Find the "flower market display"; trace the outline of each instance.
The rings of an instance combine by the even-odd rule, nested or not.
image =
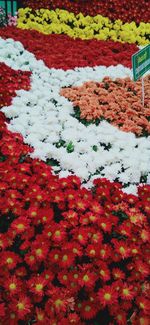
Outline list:
[[[31,1],[24,0],[25,7],[19,10],[17,26],[5,26],[0,29],[0,189],[0,289],[0,325],[29,325],[33,324],[54,325],[150,325],[150,286],[148,281],[150,272],[150,233],[149,229],[150,207],[150,77],[148,73],[144,76],[145,97],[143,106],[142,100],[141,80],[134,82],[131,60],[132,55],[138,51],[140,46],[149,44],[148,1],[123,1],[122,7],[119,1],[62,1]]]

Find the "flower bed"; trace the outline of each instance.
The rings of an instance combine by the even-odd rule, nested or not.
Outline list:
[[[70,70],[66,70],[48,69],[43,62],[37,61],[35,57],[23,48],[21,44],[10,40],[10,41],[2,41],[1,46],[6,48],[1,50],[1,57],[5,63],[18,69],[28,70],[32,70],[32,76],[31,91],[25,92],[20,91],[10,107],[4,107],[3,110],[8,118],[12,118],[8,129],[14,132],[18,132],[22,134],[25,142],[32,146],[34,150],[31,157],[41,159],[49,163],[54,165],[53,170],[62,177],[69,175],[73,173],[81,178],[83,183],[87,183],[88,187],[92,186],[93,179],[100,177],[106,177],[111,180],[116,180],[122,182],[127,191],[135,194],[137,185],[142,182],[149,182],[150,167],[149,166],[149,137],[144,137],[138,138],[132,133],[126,133],[121,131],[106,121],[103,121],[97,125],[85,125],[79,122],[74,113],[73,104],[61,96],[61,88],[70,86],[79,85],[88,80],[102,81],[104,77],[108,76],[113,79],[117,78],[132,77],[131,70],[121,65],[107,67],[102,66],[91,68],[81,68]],[[21,54],[19,62],[18,57]]]
[[[150,37],[150,23],[140,23],[139,27],[134,22],[128,23],[124,23],[120,20],[112,21],[105,17],[98,15],[94,17],[85,16],[81,13],[76,16],[72,13],[64,10],[56,9],[56,11],[51,11],[44,9],[37,10],[35,11],[29,8],[21,9],[19,11],[18,27],[25,29],[34,29],[45,34],[66,34],[71,37],[76,38],[87,39],[91,39],[95,38],[99,40],[109,40],[132,43],[136,43],[140,45],[144,45],[150,42],[149,35]]]
[[[42,35],[35,31],[25,31],[14,28],[5,28],[0,31],[0,59],[0,86],[1,92],[0,135],[1,139],[0,148],[1,157],[0,176],[0,187],[1,191],[0,206],[1,217],[0,222],[0,284],[1,288],[0,301],[0,324],[5,325],[27,324],[86,325],[124,325],[128,323],[134,325],[149,325],[150,319],[148,278],[149,274],[150,233],[149,228],[150,206],[150,169],[149,165],[150,157],[149,130],[143,115],[149,118],[149,105],[146,94],[144,110],[140,102],[139,84],[132,84],[131,55],[138,50],[135,45],[93,40],[87,41],[70,39],[67,35]],[[109,120],[81,123],[79,112],[75,112],[73,102],[78,97],[80,108],[84,103],[77,92],[85,98],[89,93],[92,85],[95,96],[99,87],[106,90],[105,97],[110,105],[108,90],[112,92],[112,105],[129,106],[127,112],[133,109],[133,92],[135,96],[135,105],[141,129],[135,125],[135,129],[121,131],[118,126],[111,125]],[[124,103],[121,94],[126,92],[130,95]],[[146,83],[146,93],[148,92],[149,82],[148,77]],[[112,106],[110,114],[112,118],[114,106]],[[87,85],[88,94],[83,94]],[[109,118],[104,113],[102,118]]]
[[[108,66],[112,65],[115,66],[122,63],[125,66],[131,68],[131,57],[134,53],[138,51],[138,47],[134,44],[129,44],[110,41],[104,42],[106,41],[90,40],[85,40],[75,39],[71,38],[66,35],[58,35],[54,34],[50,36],[48,35],[44,35],[36,31],[30,30],[21,30],[16,28],[10,27],[0,29],[0,35],[4,38],[11,38],[22,43],[25,49],[35,54],[38,60],[43,60],[49,68],[64,69],[62,70],[73,69],[76,67],[91,67],[99,65],[103,65]],[[43,43],[44,45],[44,51],[43,48]]]
[[[34,9],[38,9],[45,8],[54,10],[58,8],[67,10],[76,14],[81,12],[85,15],[89,15],[94,16],[98,14],[108,17],[113,20],[120,19],[125,22],[129,22],[134,21],[138,23],[142,21],[145,22],[149,22],[149,6],[148,1],[144,0],[140,1],[136,0],[122,0],[121,2],[117,0],[106,0],[108,1],[102,0],[62,0],[64,1],[58,0],[41,0],[37,1],[31,0],[23,0],[24,6],[29,7]]]
[[[126,324],[127,320],[132,319],[132,324],[148,324],[149,320],[148,284],[147,279],[149,272],[148,266],[149,244],[148,219],[150,215],[150,206],[149,201],[150,187],[146,185],[138,189],[138,197],[121,192],[121,185],[117,183],[110,183],[107,179],[95,180],[93,191],[82,188],[79,178],[72,176],[60,179],[56,176],[52,175],[50,167],[38,160],[33,160],[26,155],[30,152],[29,147],[25,146],[20,135],[8,131],[5,122],[5,118],[1,114],[1,149],[3,160],[1,164],[1,211],[2,215],[0,223],[2,231],[0,236],[1,254],[0,266],[1,270],[1,276],[0,281],[2,290],[0,308],[1,324],[15,324],[22,320],[22,324],[30,323],[45,324],[45,322],[53,322],[59,325],[82,324],[94,324],[101,321],[105,324]],[[14,77],[16,81],[16,89],[20,89],[20,84],[22,80],[25,89],[29,88],[26,72],[21,74],[1,64],[1,77],[5,79],[6,88],[11,84]],[[11,85],[6,99],[9,104],[10,96],[14,95]]]

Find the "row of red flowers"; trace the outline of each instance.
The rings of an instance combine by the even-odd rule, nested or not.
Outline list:
[[[121,64],[127,67],[131,67],[131,57],[138,49],[137,45],[132,44],[122,43],[110,41],[90,40],[73,39],[65,35],[44,35],[36,31],[32,30],[21,30],[14,27],[8,27],[6,28],[0,29],[0,36],[4,38],[12,38],[16,41],[20,41],[26,49],[30,51],[35,54],[37,59],[42,59],[49,68],[60,68],[64,70],[71,69],[78,67],[94,66],[103,65],[107,66]]]
[[[51,174],[51,168],[41,161],[29,159],[28,155],[31,150],[28,146],[24,145],[22,137],[18,134],[13,134],[7,130],[5,117],[2,113],[0,117],[1,133],[1,160],[0,185],[1,191],[0,248],[0,284],[1,288],[0,301],[0,324],[16,325],[21,319],[23,324],[29,323],[66,325],[77,324],[89,324],[94,325],[96,321],[103,324],[127,324],[127,320],[132,320],[132,324],[149,324],[150,318],[148,277],[149,273],[149,255],[150,251],[149,242],[150,238],[148,226],[148,220],[150,216],[150,186],[139,187],[137,197],[123,193],[119,183],[111,183],[105,179],[96,180],[92,191],[82,188],[79,177],[71,176],[61,179]],[[20,88],[20,79],[25,90],[30,84],[27,74],[14,71],[1,64],[0,75],[7,93],[6,98],[3,90],[3,103],[10,104],[10,98],[15,95],[11,86],[14,77],[16,90]]]
[[[129,1],[123,0],[122,1],[116,0],[91,0],[62,0],[64,1],[58,0],[41,0],[37,1],[31,0],[23,0],[24,6],[29,7],[35,9],[45,8],[50,9],[54,9],[54,10],[58,8],[65,9],[76,14],[81,12],[85,15],[89,15],[94,16],[98,14],[108,17],[113,20],[120,19],[125,22],[134,21],[138,23],[142,21],[145,22],[149,22],[149,14],[150,16],[149,8],[149,4],[147,0],[127,0]]]

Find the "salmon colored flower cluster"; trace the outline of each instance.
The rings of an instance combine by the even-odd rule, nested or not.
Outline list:
[[[92,191],[81,186],[80,178],[73,176],[60,179],[52,174],[51,167],[37,159],[32,160],[29,156],[30,148],[23,144],[22,137],[18,134],[8,131],[4,115],[0,113],[1,140],[0,149],[1,155],[0,178],[0,210],[1,214],[0,223],[0,325],[33,324],[80,325],[100,323],[105,324],[127,324],[133,314],[133,324],[138,324],[135,320],[150,322],[149,288],[148,286],[150,241],[148,220],[150,216],[150,186],[144,185],[139,187],[137,197],[123,192],[120,184],[116,182],[112,183],[105,179],[95,179]],[[9,68],[5,78],[6,66],[1,65],[1,79],[5,80],[6,98],[3,90],[2,101],[7,103],[14,94],[14,88],[11,80],[15,75],[16,90],[21,78],[23,87],[25,76]],[[25,81],[25,87],[31,85]]]
[[[102,82],[87,82],[79,87],[65,88],[61,90],[61,94],[73,102],[75,111],[76,114],[83,123],[89,122],[100,122],[101,119],[105,119],[122,130],[126,132],[134,132],[137,136],[150,133],[150,77],[146,77],[144,80],[145,86],[145,94],[144,107],[142,103],[141,85],[141,81],[134,82],[128,78],[122,79],[117,79],[114,81],[109,78],[104,78]]]

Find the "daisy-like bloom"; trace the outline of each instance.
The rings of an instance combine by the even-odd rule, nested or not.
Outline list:
[[[82,254],[83,254],[81,245],[80,245],[74,241],[73,241],[69,243],[66,243],[64,247],[62,248],[65,250],[71,251],[73,254],[73,255],[78,256],[82,256]]]
[[[57,229],[53,229],[53,231],[52,240],[56,243],[63,242],[66,236],[66,233],[64,229],[60,228],[60,226],[57,227],[57,226],[54,227]]]
[[[145,277],[144,278],[148,276],[149,276],[149,272],[150,272],[149,266],[145,263],[143,261],[139,260],[140,261],[136,261],[135,264],[135,268],[139,273],[140,271],[141,276]]]
[[[78,216],[77,212],[76,212],[73,210],[69,210],[61,214],[64,216],[65,220],[67,220],[69,223],[70,224],[73,226],[77,225],[78,223]]]
[[[80,243],[78,244],[84,245],[86,244],[88,240],[88,236],[87,229],[86,227],[80,227],[80,229],[73,229],[71,232],[75,241],[76,240]]]
[[[90,209],[91,211],[100,215],[102,215],[104,210],[102,206],[96,201],[93,200],[92,203],[92,205]]]
[[[63,290],[62,289],[59,293],[58,290],[54,289],[54,291],[52,293],[52,297],[47,301],[46,306],[46,310],[47,312],[49,308],[50,313],[55,311],[58,316],[61,313],[65,313],[67,311],[68,305],[68,300],[67,302],[68,297],[65,291]],[[51,289],[50,292],[51,294]],[[48,313],[49,315],[49,312]]]
[[[68,271],[66,272],[64,271],[66,270],[59,272],[57,278],[58,276],[58,279],[60,282],[62,284],[66,286],[67,286],[70,280],[69,278]]]
[[[97,309],[95,305],[96,304],[94,304],[90,301],[86,301],[82,303],[82,306],[80,312],[81,318],[86,319],[84,320],[89,320],[95,317],[97,313]]]
[[[111,305],[117,303],[118,299],[118,294],[116,290],[111,286],[103,286],[103,288],[102,288],[98,291],[98,295],[100,303],[104,308],[107,305]]]
[[[102,245],[98,245],[97,248],[95,247],[97,254],[96,253],[97,257],[99,257],[103,260],[108,260],[110,257],[112,253],[112,249],[110,245],[106,244],[100,244]]]
[[[41,261],[45,259],[45,255],[46,257],[48,253],[48,249],[46,241],[45,244],[36,243],[32,249],[32,252],[34,256],[35,256],[38,261]]]
[[[96,271],[98,271],[98,275],[101,279],[102,280],[105,282],[110,280],[110,271],[107,265],[107,263],[101,261],[97,264],[99,267],[100,268]]]
[[[43,324],[43,325],[47,323],[49,320],[46,316],[45,313],[45,311],[40,308],[37,308],[36,306],[36,317],[35,315],[36,319],[36,324]]]
[[[31,267],[35,265],[37,261],[36,260],[35,255],[31,252],[30,252],[26,254],[24,258],[27,264]]]
[[[142,229],[140,233],[140,238],[141,238],[143,242],[149,242],[150,240],[150,233],[148,229],[146,228],[147,229]]]
[[[118,308],[114,308],[114,310],[112,314],[112,315],[115,319],[117,323],[117,325],[126,325],[127,323],[127,317],[126,312],[121,310]]]
[[[60,250],[58,249],[52,249],[49,254],[48,258],[49,264],[59,263],[60,259],[62,255]]]
[[[45,295],[44,294],[44,289],[47,283],[47,281],[41,276],[36,276],[38,277],[31,278],[28,282],[28,286],[30,291],[36,295],[41,296]]]
[[[64,268],[69,267],[73,264],[74,260],[74,256],[73,253],[72,253],[69,251],[64,251],[61,255],[61,257],[59,261],[59,265]]]
[[[7,252],[3,252],[1,255],[1,259],[0,263],[2,267],[5,266],[10,270],[14,269],[16,266],[19,261],[20,263],[20,259],[18,255],[10,251],[5,251]]]
[[[86,251],[87,255],[91,258],[94,258],[96,255],[96,249],[95,245],[91,244],[87,246]]]
[[[130,255],[130,249],[125,242],[125,241],[122,240],[118,241],[114,239],[112,241],[114,245],[115,251],[117,253],[122,257],[120,258],[124,258],[122,259],[129,257]]]
[[[125,275],[123,271],[118,268],[113,268],[112,273],[114,280],[121,280],[125,279]]]
[[[123,300],[129,300],[129,301],[133,299],[135,295],[135,293],[133,289],[133,286],[129,285],[126,283],[124,283],[120,290],[120,295]]]
[[[29,298],[23,295],[21,295],[18,300],[15,299],[12,303],[13,306],[15,311],[16,312],[19,319],[24,319],[27,314],[30,313],[31,309],[31,303]]]
[[[95,273],[90,271],[85,271],[84,273],[84,271],[80,274],[79,281],[78,280],[79,284],[83,287],[84,286],[88,288],[90,288],[94,286],[95,282],[97,279],[97,277]]]
[[[25,217],[20,217],[18,218],[11,223],[11,227],[14,231],[15,229],[15,231],[17,235],[22,233],[26,231],[28,228],[30,224],[30,221]]]
[[[130,237],[131,235],[132,228],[132,224],[128,221],[124,221],[121,225],[118,226],[118,233],[122,234],[123,236]]]
[[[146,298],[142,296],[140,296],[136,298],[136,303],[138,307],[144,314],[150,316],[150,303],[149,299]]]
[[[90,239],[92,245],[93,244],[98,244],[98,246],[101,245],[103,239],[103,235],[101,231],[100,230],[98,231],[95,229],[92,230],[92,235]]]
[[[142,226],[145,222],[146,224],[146,216],[137,209],[135,209],[137,210],[132,212],[133,208],[132,207],[128,213],[129,218],[131,223],[135,225]]]
[[[39,220],[40,218],[41,223],[46,224],[50,222],[51,222],[51,221],[53,218],[54,213],[52,209],[50,208],[43,208],[45,209],[40,209],[38,215]]]
[[[17,278],[16,276],[12,276],[6,280],[4,285],[5,285],[6,290],[8,291],[11,296],[15,295],[17,293],[21,290],[21,283]]]
[[[110,233],[112,228],[112,223],[107,219],[109,218],[105,218],[101,217],[101,219],[100,217],[98,223],[100,227],[104,232],[105,234],[105,232],[108,233],[106,232]]]

